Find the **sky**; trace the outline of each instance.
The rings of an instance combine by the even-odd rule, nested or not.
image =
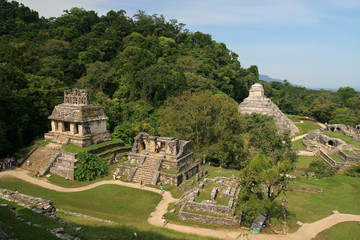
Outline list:
[[[238,54],[241,66],[247,68],[253,65],[258,65],[259,73],[278,79],[287,80],[293,84],[300,85],[310,88],[331,88],[336,89],[349,86],[360,90],[360,0],[180,0],[55,0],[17,0],[25,5],[38,12],[40,16],[48,18],[61,16],[65,10],[77,7],[96,11],[100,17],[110,11],[126,10],[127,16],[132,17],[139,9],[150,15],[156,14],[163,15],[167,20],[174,19],[185,24],[185,28],[192,32],[199,31],[211,35],[214,41],[225,43],[228,49]]]

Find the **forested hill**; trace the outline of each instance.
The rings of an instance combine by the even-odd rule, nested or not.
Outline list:
[[[124,10],[110,11],[105,16],[100,16],[95,12],[77,8],[66,11],[61,17],[48,19],[39,17],[38,13],[14,1],[0,0],[0,155],[10,153],[27,144],[35,138],[48,131],[50,124],[47,118],[55,105],[63,102],[63,90],[76,87],[88,89],[93,103],[101,105],[109,118],[109,129],[117,136],[129,141],[137,131],[147,131],[153,134],[159,134],[158,126],[162,119],[161,110],[177,101],[183,96],[194,96],[204,92],[210,96],[227,96],[240,103],[248,94],[249,87],[259,79],[257,66],[252,66],[247,69],[241,67],[237,54],[229,50],[224,43],[216,43],[210,35],[199,32],[192,33],[185,29],[184,25],[174,20],[167,20],[162,16],[154,15],[150,16],[141,11],[129,18]],[[348,115],[355,114],[359,106],[359,94],[351,89],[345,89],[345,95],[334,98],[336,94],[324,91],[310,91],[304,88],[294,87],[286,83],[265,83],[266,94],[274,99],[285,112],[296,114],[309,114],[325,121],[331,121],[334,110],[339,106]],[[321,110],[310,106],[315,102],[321,105]],[[354,121],[358,121],[359,113]],[[336,104],[331,103],[336,100]]]

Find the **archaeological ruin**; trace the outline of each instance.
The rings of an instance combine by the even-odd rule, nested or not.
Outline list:
[[[195,161],[193,152],[191,152],[191,142],[167,137],[151,136],[146,133],[139,133],[135,138],[131,153],[128,154],[128,160],[123,164],[119,164],[117,168],[118,174],[125,175],[129,181],[142,182],[145,184],[150,184],[155,185],[159,183],[176,185],[177,186],[187,179],[199,172],[200,168],[200,161]]]
[[[249,97],[245,98],[243,102],[238,105],[238,111],[242,114],[249,114],[256,113],[274,116],[275,120],[275,124],[276,124],[280,131],[290,131],[291,136],[294,136],[299,131],[295,124],[283,113],[281,111],[271,100],[264,95],[264,89],[261,84],[255,83],[257,84],[252,85],[249,91]]]
[[[110,133],[106,129],[106,120],[108,119],[101,107],[90,103],[87,91],[83,89],[64,90],[64,103],[57,105],[53,110],[52,114],[47,118],[51,120],[51,131],[50,131],[44,135],[45,139],[49,139],[53,142],[64,145],[70,143],[80,147],[84,147],[105,141],[111,140]]]

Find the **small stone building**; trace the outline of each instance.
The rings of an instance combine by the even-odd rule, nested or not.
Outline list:
[[[106,120],[108,119],[101,107],[90,103],[87,91],[83,89],[64,90],[64,103],[57,105],[53,110],[52,114],[47,118],[51,120],[51,131],[50,131],[44,135],[45,139],[49,139],[53,142],[64,145],[70,143],[80,147],[84,147],[101,142],[111,140],[110,133],[106,129]]]
[[[131,153],[128,154],[128,160],[125,165],[119,165],[118,170],[119,174],[125,175],[129,181],[142,182],[146,184],[151,184],[155,185],[159,182],[166,184],[178,185],[187,179],[199,172],[200,165],[200,161],[195,161],[193,152],[191,152],[191,142],[167,137],[151,136],[146,133],[139,133],[135,138]]]
[[[295,124],[283,113],[281,111],[271,100],[264,95],[264,89],[261,84],[255,83],[257,84],[252,85],[249,91],[249,95],[243,102],[239,104],[238,111],[242,114],[249,114],[256,113],[269,115],[274,116],[275,120],[275,124],[276,124],[280,131],[290,131],[291,136],[294,136],[296,132],[300,132],[299,131]]]

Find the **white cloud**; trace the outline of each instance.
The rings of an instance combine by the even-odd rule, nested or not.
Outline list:
[[[167,18],[174,18],[186,24],[195,25],[213,25],[236,24],[304,24],[314,23],[318,21],[317,15],[310,7],[303,4],[303,1],[295,0],[193,0],[160,0],[156,1],[142,0],[64,0],[60,1],[56,0],[18,0],[23,4],[39,12],[40,15],[46,17],[57,17],[61,15],[64,10],[74,7],[82,7],[88,10],[95,10],[100,15],[106,14],[110,10],[126,10],[130,16],[138,10],[144,10],[150,14],[162,14]]]

